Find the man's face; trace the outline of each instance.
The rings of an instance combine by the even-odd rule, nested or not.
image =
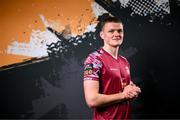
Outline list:
[[[117,47],[121,45],[123,41],[124,34],[123,27],[122,23],[108,22],[110,23],[106,23],[102,29],[102,31],[100,33],[101,38],[104,40],[104,44],[112,47]]]

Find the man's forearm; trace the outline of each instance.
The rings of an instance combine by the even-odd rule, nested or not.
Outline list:
[[[97,93],[99,94],[95,95],[89,99],[89,107],[93,108],[94,107],[99,107],[111,105],[117,103],[122,102],[126,100],[123,94],[124,93],[110,94],[112,95],[101,94]]]

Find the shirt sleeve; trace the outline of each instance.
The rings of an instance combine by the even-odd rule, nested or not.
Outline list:
[[[84,80],[97,80],[98,82],[99,79],[100,73],[102,66],[102,62],[97,58],[98,57],[91,54],[86,58],[86,59],[84,63]]]

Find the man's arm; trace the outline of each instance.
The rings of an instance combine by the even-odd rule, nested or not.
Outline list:
[[[109,95],[101,94],[99,92],[99,82],[94,80],[85,80],[84,83],[84,91],[86,102],[87,103],[89,107],[93,108],[94,107],[106,106],[112,104],[125,101],[126,100],[131,99],[137,96],[138,92],[139,91],[134,88],[134,87],[129,85],[125,88],[123,92]]]

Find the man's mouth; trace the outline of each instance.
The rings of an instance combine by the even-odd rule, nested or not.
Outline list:
[[[117,41],[120,40],[121,40],[121,38],[115,38],[117,39],[112,39]]]

